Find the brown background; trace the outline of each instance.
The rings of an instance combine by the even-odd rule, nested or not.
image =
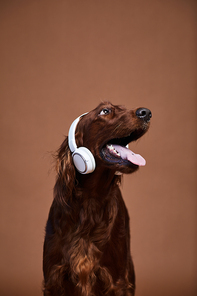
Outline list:
[[[50,152],[58,147],[67,133],[70,124],[79,115],[94,108],[102,100],[109,100],[115,104],[123,104],[129,108],[144,106],[152,110],[153,116],[151,129],[142,139],[131,146],[134,151],[142,154],[147,159],[147,165],[135,174],[124,177],[122,192],[131,217],[132,251],[137,277],[137,296],[167,296],[197,295],[196,285],[197,239],[196,158],[197,145],[196,132],[196,80],[197,76],[196,59],[196,22],[197,2],[190,0],[169,0],[165,1],[151,0],[104,0],[77,1],[73,0],[36,0],[28,1],[0,0],[0,50],[1,148],[1,197],[0,216],[1,222],[0,249],[0,296],[41,296],[42,268],[42,249],[45,222],[52,199],[52,192],[55,176]]]

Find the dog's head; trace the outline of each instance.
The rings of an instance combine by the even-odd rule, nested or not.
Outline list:
[[[152,114],[150,110],[145,108],[139,108],[132,110],[128,110],[122,106],[115,106],[108,102],[105,102],[98,105],[98,107],[81,117],[76,129],[76,142],[78,147],[83,146],[88,148],[92,153],[95,159],[97,166],[102,166],[109,169],[123,173],[131,173],[138,169],[139,166],[145,165],[145,160],[140,155],[133,152],[126,147],[130,143],[138,139],[145,134],[149,127]]]

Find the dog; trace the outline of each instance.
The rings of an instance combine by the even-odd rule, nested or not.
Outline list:
[[[71,125],[68,136],[64,140],[56,154],[56,160],[57,176],[54,188],[54,198],[50,210],[46,227],[43,256],[43,269],[44,279],[43,290],[44,296],[130,296],[135,294],[135,273],[130,251],[130,241],[129,216],[119,188],[121,180],[121,174],[129,174],[135,172],[139,167],[145,165],[145,159],[141,156],[128,149],[128,144],[138,139],[146,133],[149,127],[152,114],[148,108],[140,108],[133,110],[128,110],[124,107],[106,102],[102,102],[95,109],[77,118]]]

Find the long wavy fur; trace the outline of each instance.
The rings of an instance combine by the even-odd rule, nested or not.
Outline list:
[[[83,177],[76,170],[73,163],[72,155],[68,146],[68,139],[67,136],[55,155],[57,175],[56,182],[54,188],[54,199],[50,210],[46,228],[43,262],[44,279],[43,292],[45,296],[124,296],[133,296],[135,288],[135,281],[133,265],[130,254],[129,217],[119,189],[121,177],[114,175],[110,187],[108,195],[96,199],[97,193],[92,190],[91,195],[87,196],[83,188]]]

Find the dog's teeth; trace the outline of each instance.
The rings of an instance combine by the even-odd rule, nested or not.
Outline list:
[[[110,151],[114,153],[118,156],[120,157],[120,153],[117,151],[116,150],[113,146],[112,144],[108,145],[107,146],[107,147]]]
[[[118,151],[114,150],[119,157],[120,155],[120,153]]]
[[[114,150],[113,146],[111,145],[107,145],[107,147],[110,151]]]
[[[111,145],[107,145],[107,146],[110,151],[114,151],[115,150],[113,146]]]

